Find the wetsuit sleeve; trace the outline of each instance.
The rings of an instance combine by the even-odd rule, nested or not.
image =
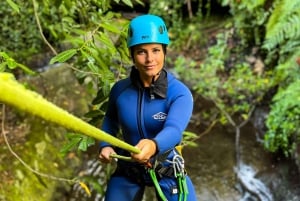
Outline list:
[[[170,88],[168,96],[171,96],[170,101],[170,106],[166,121],[163,128],[156,136],[153,140],[155,141],[158,149],[158,154],[161,154],[174,147],[180,143],[182,139],[182,133],[186,128],[190,120],[192,114],[193,108],[193,98],[191,93],[189,89],[183,84],[179,84]]]
[[[102,123],[101,130],[102,130],[111,135],[115,137],[119,130],[119,127],[117,114],[116,101],[118,90],[118,86],[116,83],[111,90],[108,102],[108,107],[106,112]],[[100,149],[107,146],[112,146],[107,142],[102,141],[102,142],[99,143],[100,147]]]

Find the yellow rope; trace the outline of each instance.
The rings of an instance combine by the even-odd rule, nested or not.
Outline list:
[[[40,117],[41,118],[46,120],[57,124],[66,128],[83,134],[99,140],[107,142],[113,145],[134,153],[138,153],[141,151],[139,149],[123,141],[118,139],[91,125],[79,118],[71,114],[66,111],[43,98],[42,96],[35,92],[27,89],[21,84],[17,82],[12,73],[0,73],[0,102],[2,102],[18,109]]]

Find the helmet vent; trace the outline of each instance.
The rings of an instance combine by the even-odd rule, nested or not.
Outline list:
[[[133,36],[133,31],[130,27],[128,31],[128,36],[131,37]]]
[[[159,33],[162,34],[163,34],[164,31],[163,26],[159,26]]]

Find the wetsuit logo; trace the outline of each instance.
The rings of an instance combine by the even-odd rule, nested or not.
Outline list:
[[[165,120],[167,116],[168,115],[162,112],[160,112],[155,114],[152,116],[155,120],[161,121],[165,121]]]

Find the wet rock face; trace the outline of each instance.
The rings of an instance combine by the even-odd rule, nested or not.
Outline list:
[[[56,65],[58,66],[51,67],[36,77],[28,79],[30,86],[48,100],[52,102],[62,108],[78,116],[82,115],[88,111],[88,101],[91,101],[91,98],[84,88],[84,87],[79,84],[75,76],[70,68],[66,65]]]
[[[255,110],[251,119],[251,121],[255,130],[256,141],[262,144],[263,144],[264,136],[267,131],[267,126],[266,128],[265,122],[267,119],[269,112],[269,108],[265,106],[261,107],[259,107]],[[298,168],[299,174],[300,172],[300,144],[298,144],[295,149],[295,150],[292,155],[292,161],[293,159]]]
[[[300,173],[300,145],[298,144],[294,153],[293,156],[294,159],[296,164],[297,164],[298,170]]]

